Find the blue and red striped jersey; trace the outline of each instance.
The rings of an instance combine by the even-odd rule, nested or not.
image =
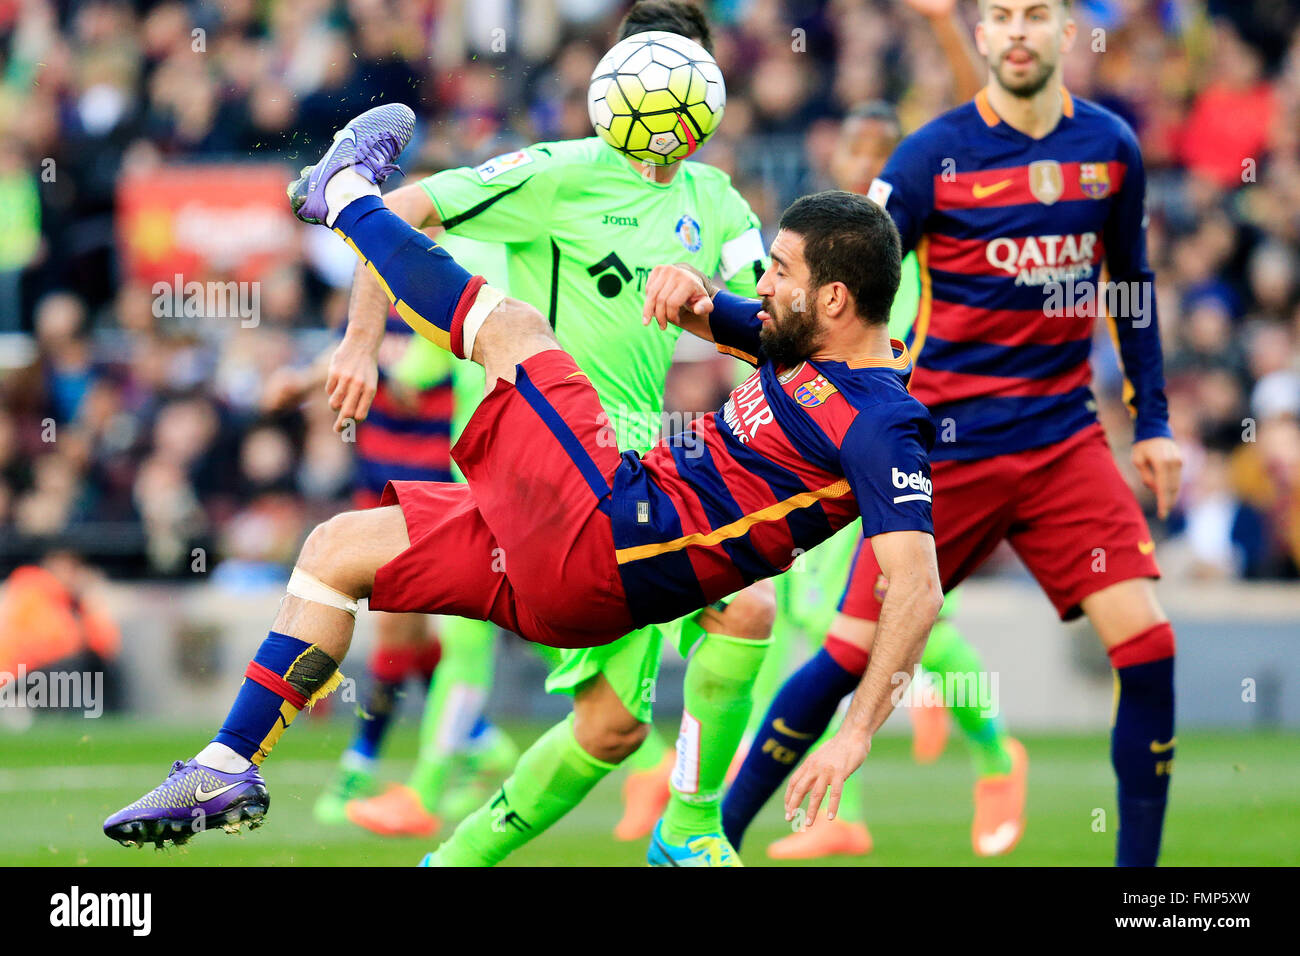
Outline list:
[[[932,534],[929,452],[935,435],[928,412],[906,390],[912,364],[905,345],[896,341],[894,361],[833,362],[808,360],[791,369],[776,368],[763,354],[759,340],[759,302],[719,292],[709,324],[720,349],[750,360],[757,370],[733,392],[720,410],[697,419],[686,430],[654,446],[644,457],[626,451],[614,481],[611,514],[618,563],[630,610],[639,624],[672,620],[789,567],[799,555],[862,515],[864,536],[912,529]]]
[[[357,428],[354,488],[371,500],[381,494],[388,480],[452,481],[450,447],[453,398],[450,374],[416,391],[413,408],[398,401],[383,369],[388,357],[395,359],[403,353],[414,333],[404,321],[390,313],[387,323],[385,341],[381,347],[381,369],[378,387],[368,417]]]
[[[910,392],[930,409],[938,432],[933,459],[977,459],[1055,444],[1096,421],[1089,356],[1096,317],[1109,317],[1128,381],[1137,440],[1169,434],[1152,273],[1146,259],[1143,164],[1133,132],[1117,115],[1063,91],[1064,113],[1054,131],[1036,140],[1001,121],[982,92],[971,102],[942,115],[903,140],[867,194],[892,214],[907,252],[915,249],[921,272],[921,303],[908,341],[915,365]]]

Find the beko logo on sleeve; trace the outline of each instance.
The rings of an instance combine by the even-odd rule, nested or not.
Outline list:
[[[932,482],[919,470],[910,473],[906,473],[895,467],[891,468],[891,480],[895,489],[909,489],[917,493],[900,495],[893,498],[893,503],[899,503],[917,500],[931,501],[932,489]]]

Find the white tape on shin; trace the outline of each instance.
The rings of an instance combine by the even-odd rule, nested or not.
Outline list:
[[[287,587],[287,593],[296,597],[345,611],[355,618],[359,607],[358,601],[327,585],[311,574],[295,566],[292,572]]]
[[[462,327],[462,345],[465,358],[472,358],[473,346],[477,333],[490,312],[506,298],[506,294],[490,286],[484,284],[477,294],[474,303],[466,315]]]

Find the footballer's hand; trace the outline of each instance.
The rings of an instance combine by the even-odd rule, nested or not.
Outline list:
[[[357,341],[345,337],[334,352],[329,362],[326,386],[330,407],[338,412],[334,428],[336,432],[342,432],[350,420],[358,422],[365,420],[376,392],[378,380],[378,367],[377,356],[373,350]]]
[[[701,272],[687,265],[660,265],[653,269],[647,282],[645,303],[643,309],[643,325],[649,325],[652,319],[657,322],[661,330],[666,330],[669,324],[685,326],[695,317],[705,317],[713,311],[712,291]]]
[[[1180,449],[1175,441],[1166,437],[1158,437],[1136,442],[1132,448],[1132,461],[1142,481],[1156,495],[1158,516],[1162,519],[1167,517],[1177,498],[1181,480],[1182,458]]]
[[[805,825],[810,826],[815,823],[822,800],[829,794],[828,819],[834,819],[838,810],[844,783],[862,765],[870,750],[870,738],[847,733],[842,729],[809,756],[790,779],[785,796],[786,821],[793,819],[805,796],[809,796],[809,808]]]
[[[261,409],[266,412],[284,411],[297,405],[303,400],[306,389],[303,375],[300,370],[283,366],[275,370],[268,378],[264,387],[260,403]]]

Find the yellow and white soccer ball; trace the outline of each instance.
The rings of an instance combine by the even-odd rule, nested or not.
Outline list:
[[[589,115],[598,135],[616,149],[642,162],[665,165],[684,159],[700,147],[719,126],[725,105],[726,91],[722,73],[711,55],[699,44],[683,36],[661,30],[636,34],[619,42],[600,60],[592,75],[588,95]]]

